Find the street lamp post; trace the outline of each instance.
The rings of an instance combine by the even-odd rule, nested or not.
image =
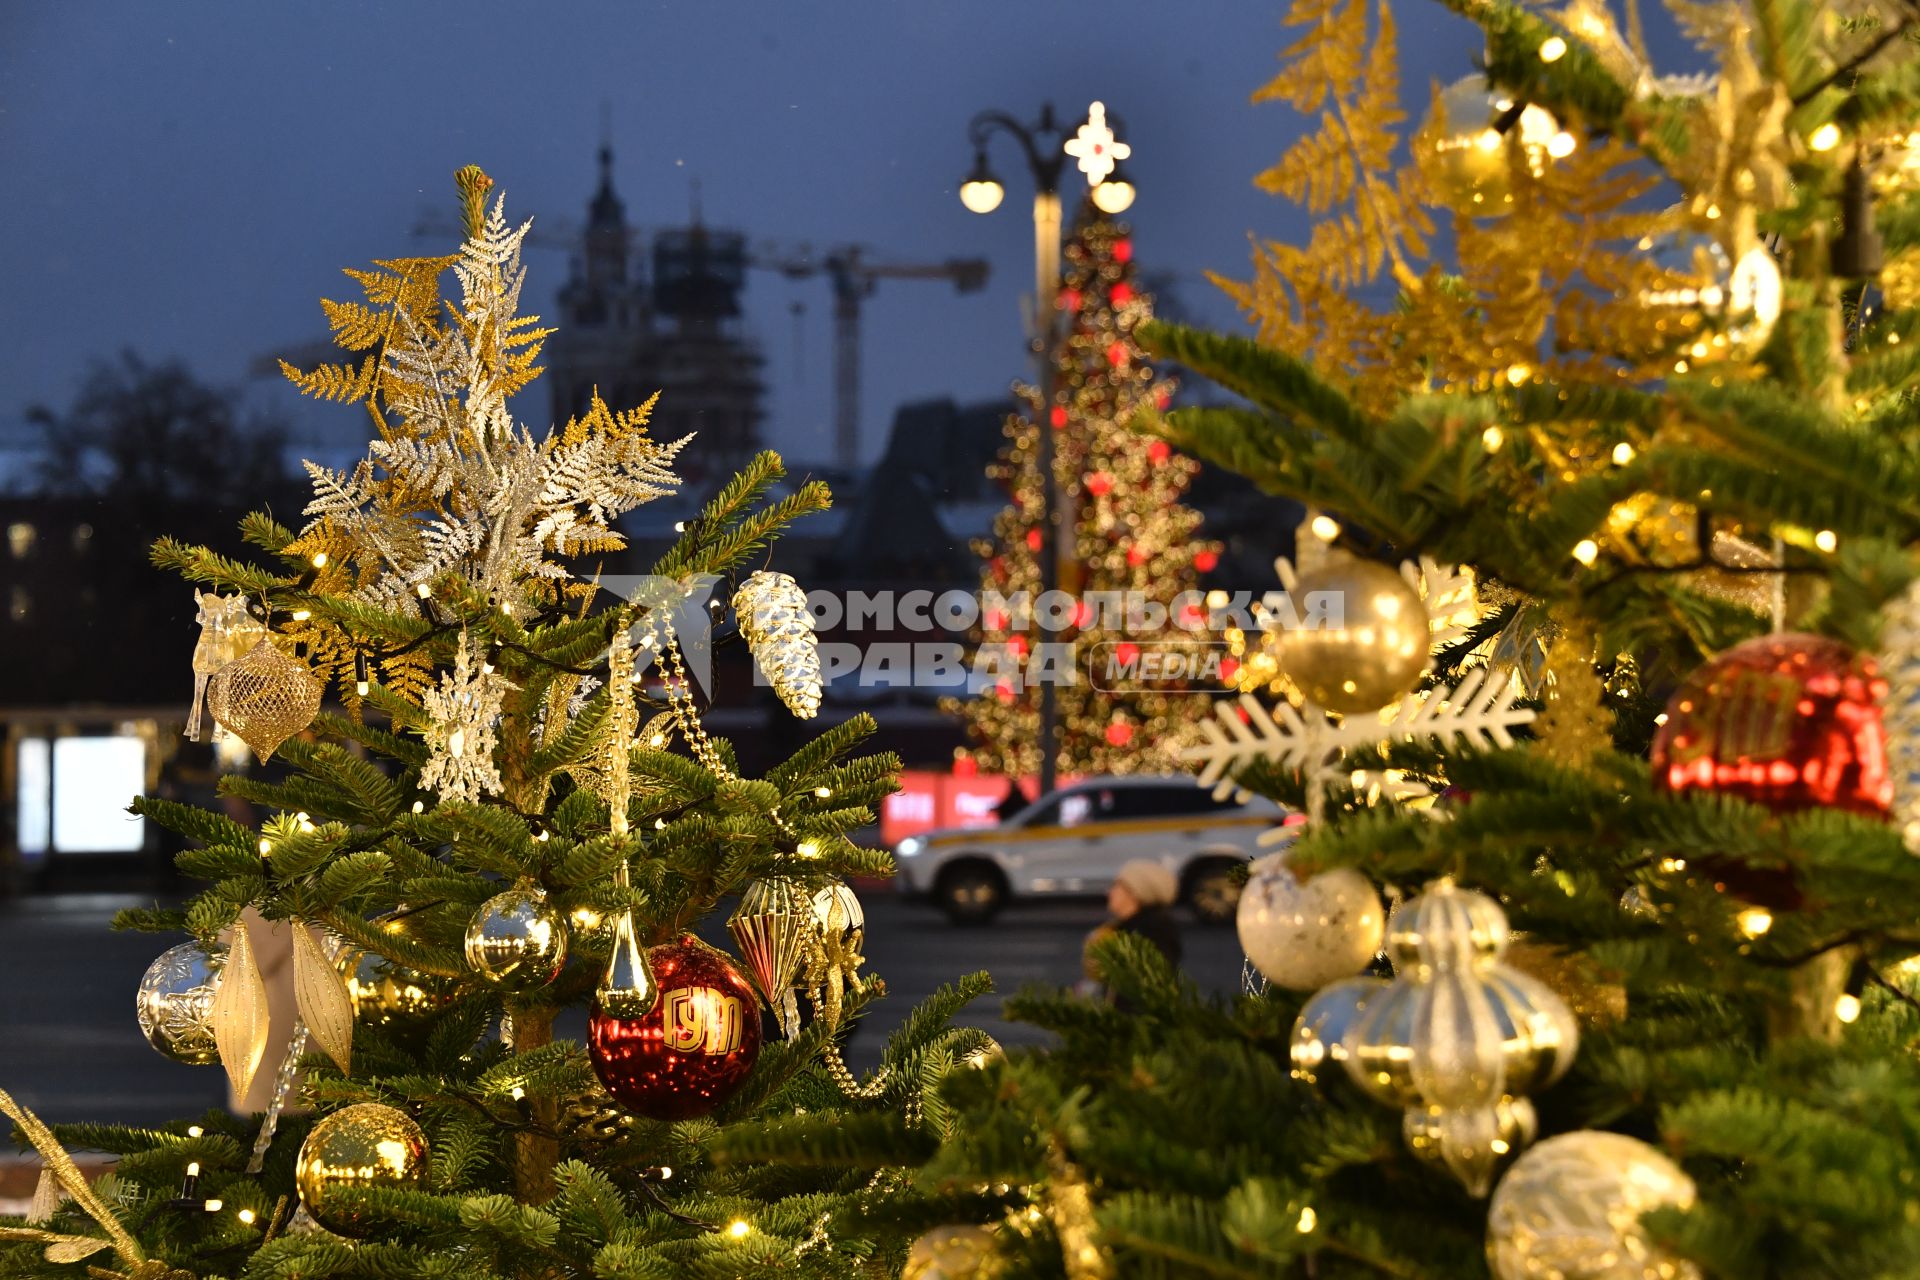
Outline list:
[[[1006,190],[989,167],[986,147],[996,131],[1009,134],[1018,142],[1034,181],[1035,285],[1033,300],[1032,346],[1036,362],[1038,460],[1042,481],[1041,543],[1038,554],[1042,594],[1057,590],[1060,582],[1060,507],[1051,414],[1055,393],[1053,356],[1057,330],[1055,296],[1059,287],[1062,213],[1059,186],[1066,159],[1074,157],[1092,189],[1096,206],[1113,215],[1131,205],[1135,189],[1118,168],[1131,149],[1117,138],[1118,117],[1109,117],[1098,101],[1071,136],[1056,123],[1051,103],[1043,105],[1038,120],[1029,126],[1003,111],[985,111],[973,117],[968,136],[975,149],[975,163],[959,189],[962,202],[974,213],[991,213],[1002,201]],[[1054,791],[1057,779],[1058,721],[1056,689],[1049,680],[1040,686],[1039,795]]]

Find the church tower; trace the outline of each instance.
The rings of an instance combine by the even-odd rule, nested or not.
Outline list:
[[[652,320],[648,290],[632,251],[632,236],[623,204],[613,188],[611,146],[603,145],[599,150],[600,183],[589,204],[582,254],[574,260],[571,276],[559,293],[559,331],[548,345],[553,419],[558,424],[584,411],[595,388],[615,411],[638,406],[656,389],[646,367]]]

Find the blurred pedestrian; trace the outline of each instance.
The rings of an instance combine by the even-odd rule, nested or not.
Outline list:
[[[1084,992],[1105,991],[1105,980],[1099,973],[1093,950],[1097,942],[1118,931],[1137,934],[1153,944],[1172,967],[1178,968],[1182,954],[1180,934],[1171,910],[1178,895],[1178,884],[1173,872],[1160,864],[1145,860],[1134,860],[1122,865],[1106,896],[1111,917],[1089,935],[1085,944],[1083,966],[1087,981],[1078,988]]]

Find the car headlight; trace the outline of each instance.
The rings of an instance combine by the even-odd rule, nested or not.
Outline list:
[[[918,837],[907,837],[898,842],[895,851],[898,857],[913,857],[920,853],[925,847],[925,841]]]

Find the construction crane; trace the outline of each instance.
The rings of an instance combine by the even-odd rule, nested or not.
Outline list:
[[[991,268],[984,258],[957,258],[931,264],[869,259],[866,247],[845,244],[820,255],[809,244],[760,241],[747,248],[746,265],[797,280],[825,276],[832,288],[834,337],[835,459],[841,467],[852,468],[858,463],[861,409],[861,307],[882,279],[948,280],[960,294],[984,289]],[[540,221],[524,242],[530,247],[560,249],[577,254],[584,242],[584,232],[566,224]],[[414,236],[456,242],[464,237],[464,230],[447,218],[429,215],[415,223]],[[644,256],[652,233],[637,226],[628,230],[630,248]]]
[[[817,259],[803,245],[796,251],[763,244],[750,252],[749,265],[774,270],[796,279],[825,274],[832,288],[834,335],[835,458],[840,467],[851,468],[858,464],[861,409],[861,307],[882,279],[949,280],[960,294],[982,290],[989,276],[989,263],[983,259],[949,259],[940,263],[870,262],[861,246],[842,246]]]

